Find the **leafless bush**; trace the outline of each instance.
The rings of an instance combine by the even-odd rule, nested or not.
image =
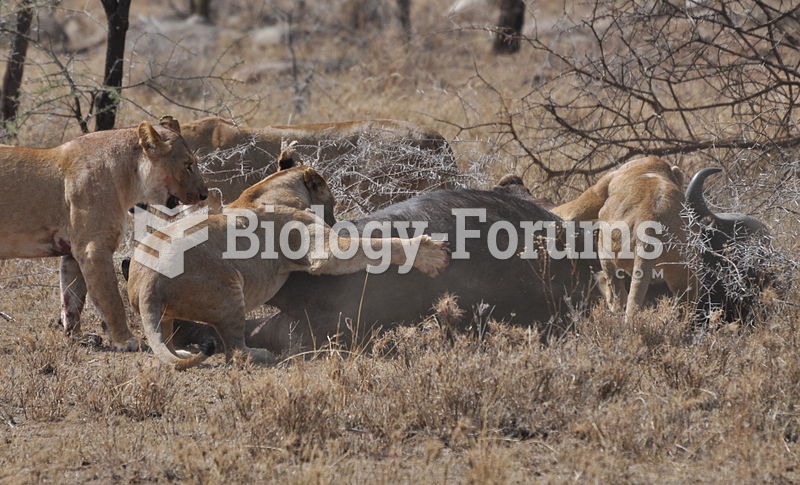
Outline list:
[[[311,160],[310,164],[327,176],[327,180],[339,203],[338,210],[345,214],[349,212],[365,214],[400,200],[404,200],[420,193],[447,187],[467,187],[477,185],[483,176],[479,171],[462,172],[452,163],[450,151],[430,152],[410,142],[388,143],[380,141],[380,137],[373,138],[368,134],[362,134],[357,144],[343,156],[333,160]]]
[[[433,151],[423,148],[410,140],[394,140],[387,142],[378,134],[363,133],[354,141],[331,138],[321,140],[319,144],[313,146],[295,145],[299,152],[313,154],[301,161],[317,169],[326,179],[338,202],[337,213],[352,215],[366,214],[390,204],[421,193],[445,187],[478,187],[486,185],[486,159],[477,159],[465,170],[458,169],[452,162],[452,154],[448,151]],[[246,177],[256,181],[275,171],[271,165],[256,170],[246,161],[258,147],[256,141],[225,150],[218,150],[204,157],[199,164],[209,180],[220,181]],[[230,167],[230,160],[240,160],[238,167],[221,170],[220,166]],[[334,158],[322,158],[323,154],[336,152],[342,154]],[[274,154],[264,153],[264,157],[273,158]]]
[[[755,150],[762,154],[799,145],[800,139],[795,120],[800,84],[800,44],[795,33],[800,25],[800,11],[793,1],[708,1],[694,9],[689,2],[626,0],[614,2],[595,1],[585,17],[565,13],[559,22],[539,26],[524,41],[542,60],[547,69],[531,75],[533,89],[519,99],[506,99],[499,87],[494,90],[501,107],[496,126],[527,159],[531,167],[548,179],[578,174],[596,174],[641,154],[655,155],[700,154],[703,159],[728,165],[735,150]],[[479,72],[475,75],[492,88]]]

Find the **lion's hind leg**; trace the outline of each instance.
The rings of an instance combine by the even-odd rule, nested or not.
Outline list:
[[[633,269],[631,273],[631,284],[626,306],[625,318],[628,322],[643,308],[646,295],[651,282],[654,265],[653,261],[642,257],[637,254],[634,260]]]
[[[623,304],[628,298],[624,279],[620,278],[620,274],[619,269],[613,260],[609,259],[602,259],[600,260],[603,277],[599,278],[600,289],[606,301],[607,306],[613,313],[621,313],[623,309]]]
[[[227,361],[232,361],[236,349],[251,356],[253,362],[261,364],[271,364],[277,361],[273,353],[265,349],[248,347],[245,340],[246,334],[246,312],[244,296],[240,291],[237,295],[229,292],[225,298],[209,304],[200,312],[190,315],[181,315],[192,320],[203,322],[215,329],[218,335],[217,350],[224,353]]]
[[[219,333],[222,343],[227,361],[231,361],[234,357],[234,353],[237,349],[250,356],[255,363],[264,364],[272,364],[276,362],[275,354],[265,349],[247,347],[245,340],[245,332],[246,322],[243,311],[241,315],[234,318],[227,319],[218,324],[213,324]]]
[[[184,370],[198,365],[214,354],[216,345],[214,341],[202,343],[199,353],[193,354],[177,353],[171,342],[171,334],[174,324],[173,316],[167,313],[164,303],[156,296],[149,294],[139,300],[139,309],[142,319],[142,326],[149,345],[153,352],[162,362],[172,365],[178,370]]]

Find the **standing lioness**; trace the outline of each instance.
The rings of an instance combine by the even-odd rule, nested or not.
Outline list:
[[[696,293],[697,285],[687,266],[680,247],[686,243],[686,232],[681,216],[684,200],[681,188],[683,176],[678,167],[672,166],[659,157],[650,156],[633,160],[606,174],[574,200],[553,208],[552,212],[566,220],[579,221],[601,221],[611,224],[622,224],[613,230],[599,231],[597,243],[602,271],[599,285],[611,309],[618,312],[625,308],[625,318],[630,319],[642,308],[654,273],[660,274],[673,294],[680,294],[691,300]],[[636,230],[650,223],[658,224],[660,232],[645,238]],[[629,292],[626,288],[622,273],[632,276]],[[656,251],[644,251],[648,248],[654,249],[654,242],[660,248]],[[621,227],[627,229],[628,238],[622,235]]]
[[[123,303],[118,291],[112,256],[121,238],[128,208],[139,202],[176,206],[179,202],[193,203],[206,198],[207,190],[197,168],[196,159],[181,137],[177,123],[170,124],[171,129],[142,122],[138,127],[91,133],[50,149],[1,146],[0,154],[0,259],[61,256],[62,323],[67,334],[77,334],[80,330],[80,315],[87,292],[100,312],[114,346],[119,349],[133,350],[140,346],[127,326]]]

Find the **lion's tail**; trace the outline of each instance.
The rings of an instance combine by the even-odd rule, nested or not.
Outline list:
[[[200,352],[186,357],[180,357],[165,343],[162,328],[164,318],[163,307],[159,302],[146,297],[141,302],[140,310],[144,332],[150,347],[156,356],[164,363],[173,365],[178,370],[184,370],[199,365],[215,353],[215,341],[211,339],[200,346]],[[166,326],[172,328],[171,324]]]

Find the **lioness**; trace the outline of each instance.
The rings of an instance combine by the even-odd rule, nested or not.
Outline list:
[[[221,190],[226,202],[234,200],[249,186],[276,171],[275,161],[280,154],[282,140],[297,140],[296,151],[306,160],[313,160],[315,168],[326,178],[335,194],[346,197],[340,199],[340,210],[356,209],[363,212],[416,195],[420,191],[437,188],[455,188],[459,175],[450,146],[440,133],[408,122],[384,119],[256,128],[235,125],[229,121],[216,117],[206,117],[182,125],[182,133],[188,144],[200,157],[208,184]]]
[[[137,128],[121,129],[87,134],[54,148],[46,149],[0,146],[0,208],[0,259],[61,256],[61,319],[66,335],[77,335],[80,331],[80,315],[87,292],[98,309],[115,349],[134,350],[140,346],[127,326],[123,303],[118,291],[112,256],[121,238],[128,208],[138,202],[175,206],[180,202],[193,203],[206,198],[207,190],[198,169],[195,157],[178,133],[167,128],[143,122]]]
[[[619,231],[613,230],[610,235],[604,231],[599,232],[597,244],[603,274],[600,280],[600,288],[612,310],[621,311],[624,305],[627,320],[642,308],[653,273],[657,268],[673,294],[694,297],[697,287],[685,263],[685,259],[677,245],[686,242],[686,234],[681,215],[684,199],[681,187],[683,176],[678,168],[670,165],[658,157],[646,157],[631,161],[605,175],[576,199],[556,207],[552,211],[566,220],[583,221],[599,220],[609,223],[622,222],[628,227],[630,239],[626,242]],[[643,257],[641,252],[646,242],[636,236],[638,225],[649,221],[660,223],[666,230],[659,236],[650,235],[662,243],[662,252],[654,259]],[[625,287],[625,281],[618,270],[632,276],[629,293]],[[630,250],[634,254],[632,258],[621,257],[620,252]],[[602,250],[607,243],[611,249],[611,254]]]
[[[392,265],[412,261],[414,267],[433,277],[447,266],[448,254],[445,243],[423,236],[407,239],[393,238],[356,240],[335,235],[326,224],[332,224],[334,199],[324,179],[311,168],[300,166],[292,167],[290,162],[281,170],[248,189],[220,214],[211,215],[204,221],[201,216],[189,215],[198,220],[196,225],[182,221],[186,225],[208,229],[208,240],[183,253],[185,272],[171,279],[145,266],[136,258],[130,263],[128,293],[132,306],[141,315],[146,336],[153,351],[163,362],[174,365],[179,370],[198,365],[214,352],[214,342],[206,342],[199,353],[188,356],[178,354],[169,339],[173,331],[173,320],[177,318],[205,323],[215,328],[222,342],[226,358],[230,359],[237,348],[251,355],[254,361],[268,363],[274,358],[266,349],[248,348],[245,343],[245,313],[267,302],[281,287],[291,272],[299,271],[315,274],[342,274],[362,271],[378,260],[364,252],[364,244],[380,247],[390,244]],[[260,228],[274,223],[272,234],[261,238],[262,247],[276,248],[277,236],[288,223],[308,229],[308,248],[316,248],[318,231],[325,238],[321,243],[323,254],[303,254],[290,260],[282,251],[271,258],[263,258],[260,253],[249,259],[225,259],[224,254],[228,244],[228,217],[234,218],[235,211],[245,209],[256,212]],[[357,242],[359,248],[349,260],[332,257],[331,249],[335,243],[341,251],[345,251]],[[325,209],[325,223],[306,210],[313,205],[323,205]],[[161,235],[154,232],[143,242],[153,248]]]

